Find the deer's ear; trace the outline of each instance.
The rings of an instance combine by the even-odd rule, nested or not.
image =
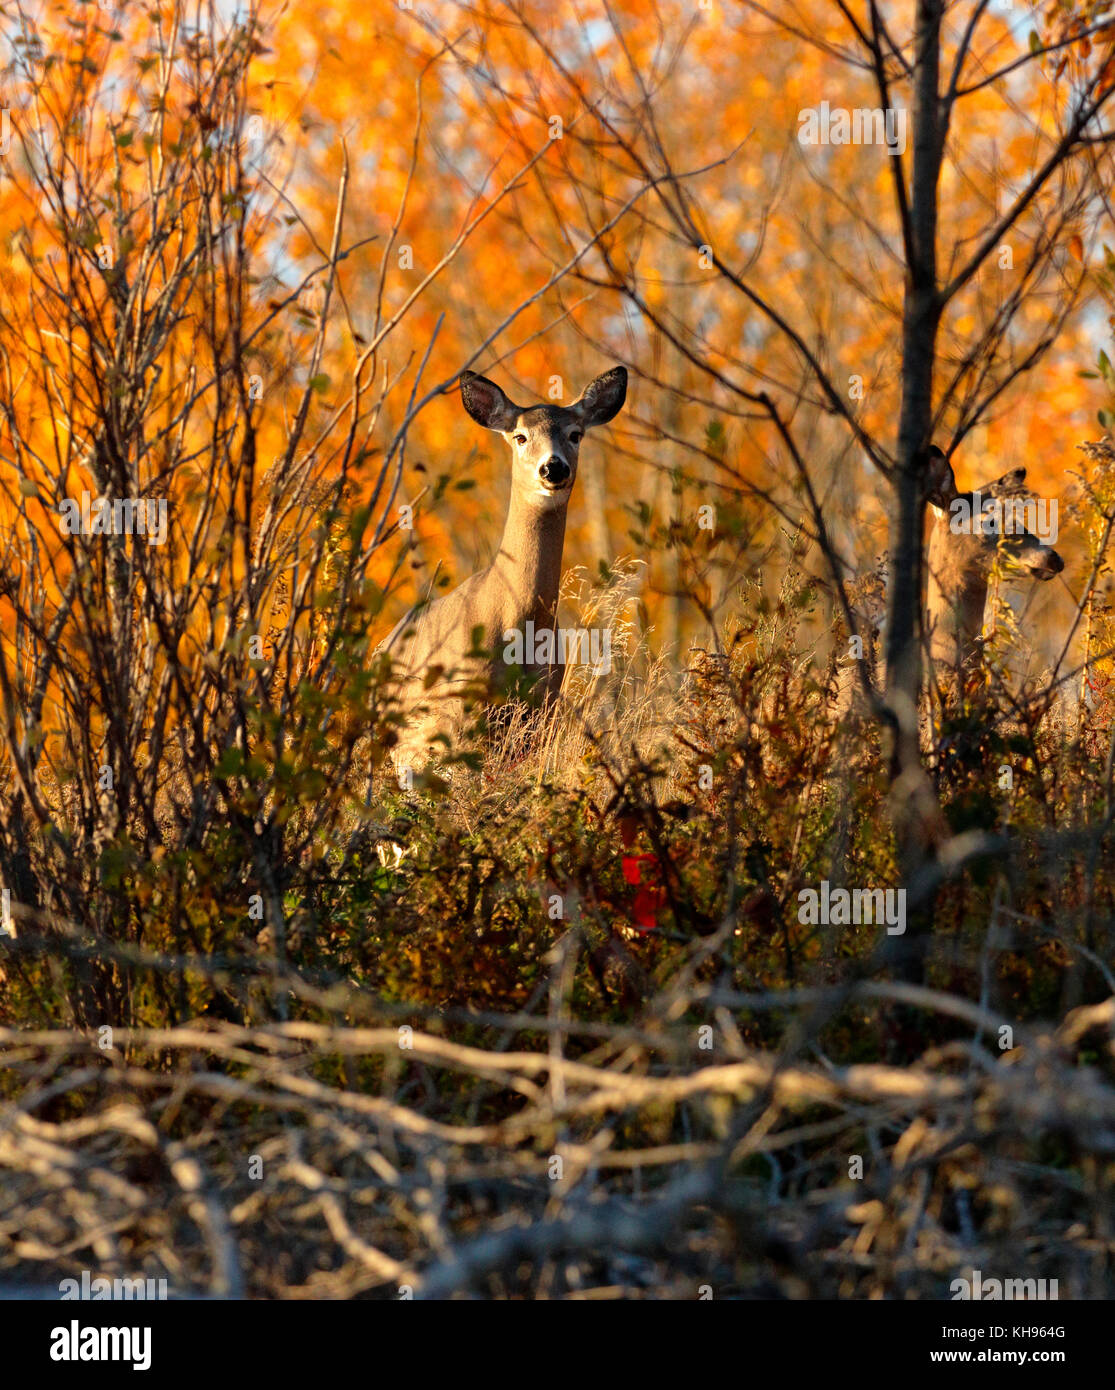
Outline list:
[[[495,383],[476,373],[466,371],[461,373],[460,382],[462,401],[467,412],[478,424],[490,429],[503,432],[510,430],[521,412]]]
[[[926,486],[926,493],[929,503],[945,511],[957,495],[957,488],[951,465],[942,450],[937,445],[930,445],[927,451]]]
[[[605,424],[614,418],[625,402],[627,389],[627,370],[620,366],[611,369],[594,379],[570,408],[579,411],[585,429]]]

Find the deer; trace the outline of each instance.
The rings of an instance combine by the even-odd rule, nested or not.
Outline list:
[[[1038,582],[1047,582],[1065,569],[1064,560],[1054,548],[1024,524],[1043,507],[1024,486],[1027,469],[1017,468],[968,492],[959,492],[950,462],[936,444],[929,448],[929,502],[934,512],[929,538],[927,568],[926,619],[931,664],[943,691],[962,690],[964,678],[979,664],[989,583],[995,560],[1004,559],[1010,569]]]
[[[1027,505],[1035,507],[1033,495],[1025,488],[1026,468],[1017,468],[968,492],[959,491],[951,463],[937,445],[928,447],[927,498],[931,510],[924,612],[930,659],[930,680],[949,701],[963,686],[964,678],[978,667],[982,654],[986,603],[992,571],[997,559],[1005,560],[1011,569],[1041,583],[1064,571],[1064,561],[1057,551],[1024,525]],[[883,553],[872,570],[860,575],[848,590],[861,639],[860,654],[865,654],[878,689],[883,687],[882,652],[889,560]],[[841,718],[858,698],[854,665],[849,658],[841,662],[835,709]]]
[[[511,490],[503,533],[493,561],[450,592],[402,619],[376,650],[392,657],[392,674],[399,676],[399,702],[406,721],[391,756],[400,781],[432,760],[430,741],[440,735],[451,744],[467,727],[467,699],[476,694],[481,705],[489,705],[513,669],[520,668],[531,681],[543,707],[552,705],[560,691],[564,671],[558,658],[556,620],[568,508],[578,470],[580,446],[587,431],[608,424],[624,406],[627,390],[627,369],[617,365],[594,379],[571,405],[515,405],[498,385],[473,371],[462,371],[459,381],[463,409],[478,425],[502,435],[511,450]],[[522,651],[523,661],[506,659],[509,635],[537,636],[551,633],[549,651],[542,642]]]

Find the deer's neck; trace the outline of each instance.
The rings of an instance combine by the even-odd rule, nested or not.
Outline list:
[[[938,522],[930,541],[927,587],[927,617],[931,631],[930,648],[934,661],[958,671],[976,652],[983,625],[988,586],[988,574],[977,567],[965,565],[956,553],[955,538],[950,537],[946,526]]]
[[[557,607],[567,513],[566,507],[545,511],[527,505],[513,491],[502,538],[490,572],[511,624],[532,619],[536,625],[552,627]]]

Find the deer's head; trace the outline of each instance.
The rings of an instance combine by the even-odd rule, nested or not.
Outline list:
[[[567,407],[544,405],[525,407],[514,404],[497,385],[484,377],[466,370],[460,380],[462,400],[466,410],[476,422],[503,435],[513,452],[513,488],[534,507],[547,511],[566,506],[577,472],[580,444],[587,430],[608,423],[625,404],[628,375],[624,367],[615,367],[593,380],[578,399]]]
[[[1050,542],[1056,538],[1055,504],[1039,500],[1025,486],[1026,468],[1017,468],[968,492],[959,492],[951,466],[938,446],[930,446],[927,473],[927,498],[938,514],[937,527],[943,538],[947,530],[948,570],[961,578],[988,574],[997,557],[1036,580],[1047,581],[1064,569],[1064,561]]]

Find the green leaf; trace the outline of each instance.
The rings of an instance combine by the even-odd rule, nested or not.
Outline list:
[[[1040,38],[1037,32],[1032,30],[1029,35],[1028,41],[1030,52],[1035,53],[1039,52],[1043,46]]]
[[[240,775],[244,769],[244,758],[241,750],[236,748],[229,748],[224,751],[214,770],[214,776],[219,780],[226,780],[234,776]]]
[[[308,385],[314,391],[320,394],[328,390],[331,384],[330,377],[324,373],[320,373],[310,378]]]

